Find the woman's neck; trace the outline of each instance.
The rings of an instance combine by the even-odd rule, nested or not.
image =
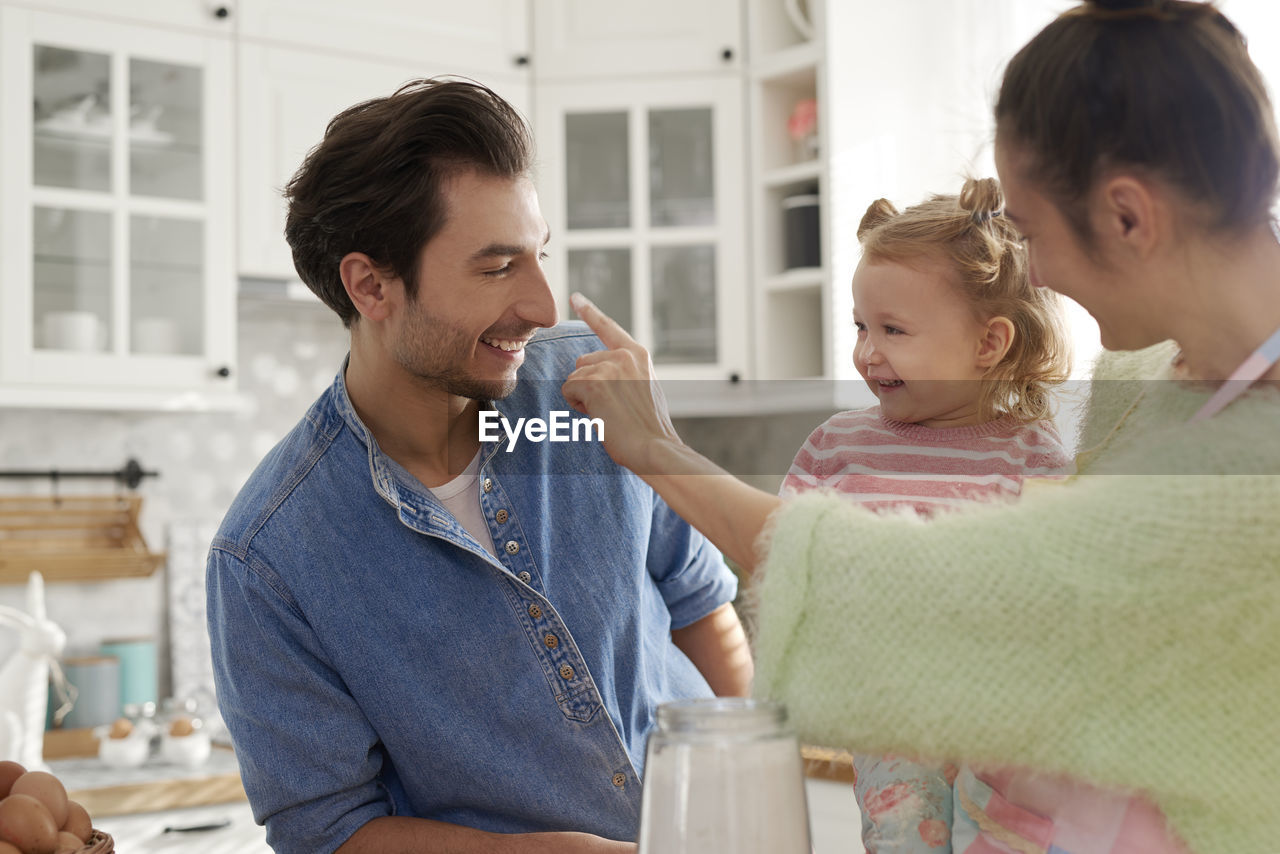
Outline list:
[[[1186,285],[1182,301],[1175,298],[1167,308],[1173,313],[1170,324],[1172,336],[1181,347],[1185,372],[1190,378],[1217,381],[1227,379],[1280,325],[1280,244],[1269,227],[1226,247],[1189,249],[1190,268],[1184,272]],[[1280,380],[1280,366],[1274,366],[1264,379]]]

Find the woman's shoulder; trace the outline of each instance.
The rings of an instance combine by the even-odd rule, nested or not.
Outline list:
[[[1178,351],[1176,343],[1172,341],[1166,341],[1140,350],[1122,351],[1103,350],[1093,363],[1092,379],[1095,383],[1110,381],[1141,381],[1169,378],[1172,363]]]

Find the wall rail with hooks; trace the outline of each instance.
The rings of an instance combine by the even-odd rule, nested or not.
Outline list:
[[[55,469],[33,470],[0,470],[0,478],[9,479],[49,479],[56,488],[61,481],[75,479],[112,479],[132,490],[137,488],[144,478],[160,476],[157,471],[146,470],[136,458],[129,458],[119,470],[67,470]]]

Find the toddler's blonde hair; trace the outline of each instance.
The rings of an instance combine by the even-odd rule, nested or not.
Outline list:
[[[1062,298],[1050,289],[1031,286],[1026,252],[1014,227],[1003,215],[1004,197],[997,180],[969,178],[959,195],[934,195],[926,201],[900,212],[886,198],[872,202],[860,222],[857,234],[865,258],[910,266],[923,260],[943,261],[954,273],[953,281],[972,306],[976,318],[983,322],[999,315],[1010,319],[1015,335],[1007,355],[984,376],[979,404],[984,417],[992,419],[1008,414],[1024,424],[1053,416],[1049,388],[1065,381],[1070,373],[1071,353]]]

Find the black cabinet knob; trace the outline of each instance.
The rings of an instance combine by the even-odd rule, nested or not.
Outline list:
[[[530,65],[530,57],[527,55],[516,55],[513,60],[514,64],[518,67],[524,67]]]
[[[222,378],[226,378],[230,377],[231,373],[231,368],[225,365],[216,369],[215,373],[218,377]]]
[[[221,19],[227,19],[230,15],[230,9],[224,5],[220,5],[214,8],[213,13],[214,17]]]
[[[734,50],[730,47],[726,47],[722,49],[721,54],[723,61],[730,62],[734,57]]]
[[[735,371],[730,373],[729,378],[729,382],[732,384],[737,384],[741,382],[741,377],[739,373]]]

